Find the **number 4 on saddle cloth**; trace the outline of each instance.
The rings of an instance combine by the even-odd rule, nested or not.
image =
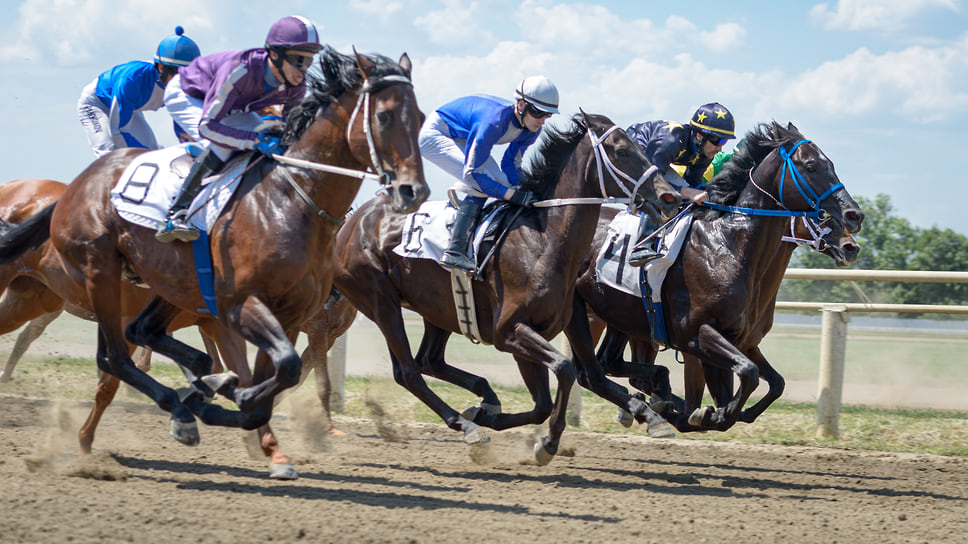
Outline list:
[[[184,179],[194,160],[189,150],[194,145],[189,143],[144,153],[137,156],[123,172],[111,193],[111,200],[123,219],[152,230],[157,230],[165,224],[169,209],[177,200]],[[196,272],[207,308],[212,315],[216,315],[211,260],[208,244],[208,231],[232,196],[245,172],[252,154],[245,153],[234,157],[216,174],[205,179],[201,190],[189,208],[189,223],[200,230],[202,234],[193,244],[195,255]]]
[[[596,260],[596,275],[598,282],[623,292],[641,297],[649,319],[653,342],[662,348],[668,344],[668,338],[664,323],[661,296],[661,287],[668,270],[675,261],[686,239],[692,220],[692,211],[684,212],[658,241],[657,250],[660,256],[641,267],[632,267],[627,260],[631,247],[637,238],[640,218],[624,211],[616,215],[609,225],[606,236]]]

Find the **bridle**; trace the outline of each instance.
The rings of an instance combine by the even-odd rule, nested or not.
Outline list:
[[[616,167],[602,148],[605,140],[612,132],[620,128],[614,124],[599,137],[595,134],[593,129],[589,127],[587,132],[595,156],[599,182],[599,187],[602,197],[566,198],[545,200],[534,202],[533,207],[549,207],[579,204],[602,204],[611,203],[626,204],[631,210],[637,202],[636,196],[640,188],[652,178],[659,170],[655,165],[651,165],[638,179],[634,179],[630,176]],[[605,178],[603,174],[603,168],[627,196],[624,198],[608,196],[605,186]]]
[[[270,157],[283,165],[341,175],[361,180],[369,179],[377,182],[382,186],[388,186],[391,181],[390,175],[383,169],[381,159],[377,150],[373,136],[372,120],[370,114],[370,95],[389,86],[403,84],[413,87],[409,77],[402,75],[393,74],[374,79],[366,78],[360,90],[356,105],[347,124],[346,137],[349,142],[353,127],[362,108],[365,121],[363,128],[367,141],[369,154],[373,169],[376,173],[292,158],[276,154]],[[294,179],[286,167],[279,169],[301,199],[321,217],[339,226],[343,223],[342,219],[335,218],[317,206]]]

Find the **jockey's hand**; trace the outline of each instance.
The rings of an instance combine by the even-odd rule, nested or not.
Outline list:
[[[680,187],[680,193],[682,197],[691,201],[697,204],[701,204],[708,196],[708,192],[689,187]]]
[[[270,156],[274,154],[281,154],[284,150],[279,137],[269,134],[260,134],[258,141],[254,146],[255,150],[267,156]]]
[[[280,115],[264,115],[260,117],[260,123],[255,127],[254,131],[260,133],[280,134],[285,130],[285,125],[283,119]]]
[[[534,193],[530,191],[515,190],[508,200],[511,203],[519,206],[530,207],[536,200]]]

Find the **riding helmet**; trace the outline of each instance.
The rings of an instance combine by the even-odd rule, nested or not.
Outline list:
[[[523,99],[537,108],[543,111],[554,114],[558,113],[559,95],[557,88],[549,79],[543,76],[531,76],[524,79],[515,90],[514,94],[516,98]]]
[[[267,49],[274,49],[285,50],[285,49],[306,51],[315,53],[322,49],[316,28],[312,22],[302,16],[289,16],[279,20],[273,24],[268,33],[265,44]]]
[[[184,29],[180,26],[176,26],[174,35],[169,36],[160,42],[154,57],[155,62],[170,66],[187,66],[193,60],[200,55],[200,50],[196,43],[191,39],[183,35]]]
[[[734,139],[735,124],[733,116],[725,107],[718,103],[714,102],[700,106],[693,115],[690,124],[700,132],[707,135],[730,139]]]

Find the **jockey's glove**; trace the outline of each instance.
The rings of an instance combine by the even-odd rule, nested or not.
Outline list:
[[[515,190],[511,195],[508,201],[513,204],[520,206],[530,207],[536,200],[534,193],[530,191],[519,190]]]

